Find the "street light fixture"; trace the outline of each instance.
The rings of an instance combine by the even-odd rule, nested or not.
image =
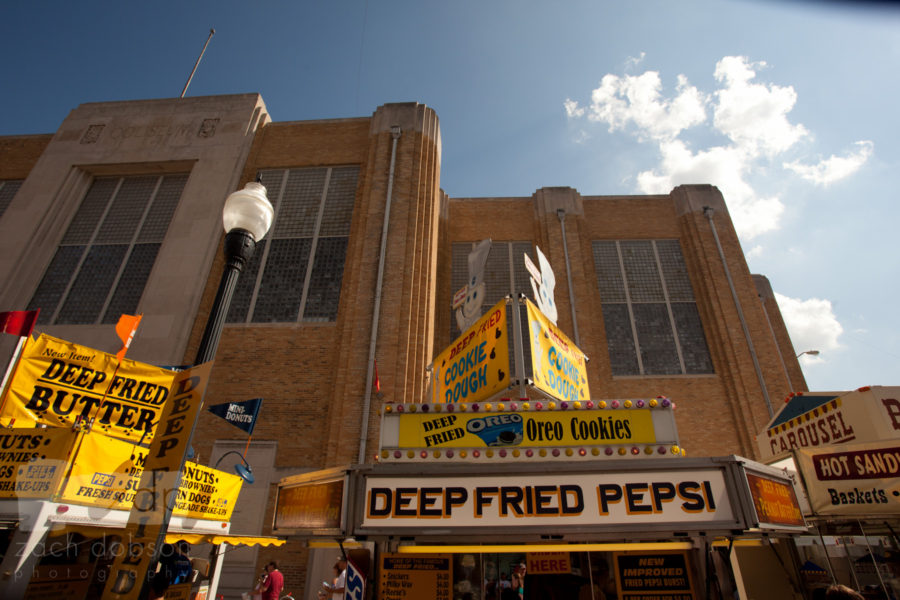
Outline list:
[[[259,181],[247,183],[244,188],[229,195],[223,209],[223,224],[226,232],[224,246],[224,251],[226,262],[217,293],[199,346],[194,364],[198,365],[211,361],[215,356],[221,335],[240,273],[253,254],[256,243],[264,237],[273,222],[274,210],[266,195],[266,188]],[[150,565],[158,561],[160,548],[165,537],[175,502],[176,493],[168,496],[168,503],[162,523],[157,535],[157,541]],[[187,448],[192,448],[192,442],[201,412],[202,404],[197,409],[187,442]],[[185,450],[174,488],[179,487],[188,452]],[[249,480],[238,470],[239,475],[253,484],[253,477],[248,467]]]
[[[252,473],[252,467],[241,453],[235,450],[225,452],[216,462],[214,468],[218,468],[219,465],[225,457],[231,454],[237,454],[240,458],[243,464],[235,464],[233,468],[240,477],[248,483],[252,485],[254,483],[255,479]]]
[[[257,242],[263,238],[270,228],[274,214],[274,210],[266,195],[266,189],[260,182],[248,182],[244,188],[229,195],[223,209],[223,223],[226,233],[224,247],[226,264],[206,327],[198,349],[195,364],[202,364],[214,358],[237,282],[242,269],[252,256]]]
[[[806,350],[808,351],[804,351],[797,355],[797,359],[804,355],[817,356],[821,353],[817,350]]]

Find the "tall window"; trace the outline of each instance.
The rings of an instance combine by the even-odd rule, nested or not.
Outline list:
[[[345,167],[282,169],[260,171],[261,180],[276,211],[272,230],[257,247],[253,257],[239,279],[227,320],[232,323],[336,321],[353,207],[357,188],[358,166]]]
[[[41,308],[40,322],[48,324],[80,324],[115,323],[122,313],[135,313],[141,296],[187,179],[187,173],[157,176],[115,177],[97,178],[92,184],[74,217],[55,255],[29,305],[30,309]]]
[[[13,198],[21,186],[23,180],[0,180],[0,216],[2,216]]]
[[[601,296],[603,314],[613,375],[660,375],[713,373],[712,363],[681,249],[678,240],[642,240],[638,241],[593,241],[593,253]]]

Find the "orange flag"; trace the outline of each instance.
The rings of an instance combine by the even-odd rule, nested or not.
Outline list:
[[[116,356],[120,362],[123,359],[132,341],[138,326],[143,315],[134,316],[122,314],[116,326],[116,332],[122,341],[123,346]]]

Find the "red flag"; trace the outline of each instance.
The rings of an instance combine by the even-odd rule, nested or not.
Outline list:
[[[23,337],[31,334],[36,323],[40,309],[32,311],[20,311],[0,312],[0,328],[3,332]]]
[[[380,393],[381,389],[379,376],[378,375],[377,364],[377,360],[373,359],[374,365],[374,386],[376,393]]]
[[[133,316],[122,314],[116,326],[116,333],[123,342],[123,346],[116,356],[120,362],[123,359],[128,348],[129,348],[142,317],[142,315]]]

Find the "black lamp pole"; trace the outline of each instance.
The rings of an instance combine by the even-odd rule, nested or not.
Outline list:
[[[212,360],[215,356],[238,279],[246,263],[252,258],[256,243],[251,233],[243,229],[235,229],[225,234],[224,251],[226,262],[217,293],[193,364],[198,365]]]
[[[224,249],[226,262],[214,302],[199,346],[194,365],[210,362],[215,356],[239,276],[245,265],[253,255],[257,239],[263,239],[271,224],[274,210],[266,197],[266,188],[258,182],[247,184],[244,189],[231,194],[226,201],[222,219],[226,230]],[[157,563],[178,494],[169,494],[166,499],[167,505],[150,565]],[[202,403],[196,413],[190,432],[174,487],[178,489],[201,412]]]

